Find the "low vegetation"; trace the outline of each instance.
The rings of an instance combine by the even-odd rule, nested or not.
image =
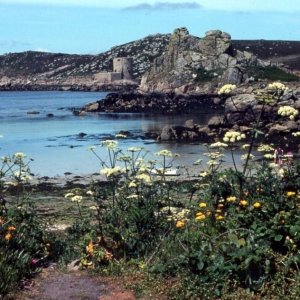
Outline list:
[[[155,159],[147,159],[148,153],[143,148],[133,147],[121,152],[119,145],[126,136],[117,135],[115,140],[102,141],[102,146],[107,148],[108,160],[98,156],[96,147],[89,148],[99,160],[100,172],[108,179],[104,184],[95,183],[88,189],[75,189],[67,191],[65,198],[70,200],[76,210],[72,224],[63,234],[52,236],[46,224],[42,225],[34,207],[23,192],[22,187],[29,178],[25,155],[18,153],[10,158],[4,157],[2,171],[0,223],[0,278],[0,294],[5,295],[24,278],[31,276],[38,271],[38,267],[53,259],[65,263],[77,258],[82,267],[97,273],[113,275],[118,274],[126,278],[129,286],[140,296],[158,294],[160,299],[274,299],[282,297],[287,300],[300,298],[299,274],[300,260],[300,164],[289,156],[284,156],[272,145],[261,144],[256,148],[255,142],[259,132],[261,114],[248,136],[232,130],[226,133],[220,140],[208,146],[206,157],[210,158],[205,164],[201,159],[194,163],[201,167],[198,180],[189,180],[171,176],[177,155],[167,150],[162,150],[155,154]],[[263,109],[281,96],[286,88],[282,83],[274,83],[259,95]],[[238,150],[243,152],[243,167],[233,160],[232,167],[223,166],[224,152],[233,153]],[[277,112],[283,118],[298,119],[298,110],[286,107]],[[9,187],[13,187],[17,196],[15,202],[7,205],[4,198]],[[218,92],[224,95],[231,94],[236,86],[226,85]],[[260,154],[259,160],[254,157],[253,150]],[[292,135],[297,139],[300,133],[296,132]]]

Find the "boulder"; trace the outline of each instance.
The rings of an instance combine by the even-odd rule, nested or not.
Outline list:
[[[238,112],[243,113],[250,109],[255,107],[257,104],[257,100],[253,94],[239,94],[226,99],[225,106],[225,113],[232,112]]]
[[[214,116],[210,118],[208,122],[208,127],[211,128],[218,128],[223,126],[224,124],[224,116]]]

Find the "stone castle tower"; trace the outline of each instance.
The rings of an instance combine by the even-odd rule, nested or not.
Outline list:
[[[132,79],[132,73],[133,59],[129,57],[119,57],[113,59],[113,72],[116,73],[121,73],[121,79],[125,79],[129,80]]]

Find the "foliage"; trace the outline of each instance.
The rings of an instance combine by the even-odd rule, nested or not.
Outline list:
[[[295,74],[289,73],[275,66],[269,66],[267,67],[256,67],[251,70],[250,70],[249,74],[253,76],[256,80],[259,79],[265,79],[273,81],[278,81],[278,80],[287,82],[298,81],[299,81],[299,77]]]
[[[1,169],[0,188],[1,186],[0,221],[0,296],[4,296],[10,292],[12,288],[17,286],[20,280],[27,278],[38,272],[38,268],[46,262],[46,258],[50,255],[51,248],[51,244],[46,235],[40,221],[37,216],[34,205],[28,199],[24,193],[24,187],[29,177],[29,173],[28,162],[25,161],[25,155],[21,153],[17,153],[10,157],[4,157]],[[7,199],[10,191],[10,199]]]

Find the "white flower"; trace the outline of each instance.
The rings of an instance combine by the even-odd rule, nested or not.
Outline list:
[[[130,199],[138,199],[138,195],[134,194],[128,196],[125,198]]]
[[[295,137],[299,137],[300,135],[300,131],[296,131],[298,132],[294,132],[291,134]]]
[[[81,203],[79,202],[81,202],[83,197],[79,195],[76,195],[72,197],[71,200],[73,202]]]
[[[239,141],[246,138],[245,134],[235,131],[229,131],[227,132],[226,132],[224,137],[223,140],[223,141],[233,143],[237,141]]]
[[[225,148],[229,146],[225,143],[219,142],[219,141],[210,145],[211,148]]]
[[[94,195],[94,192],[90,190],[86,192],[86,194],[91,196]]]
[[[279,82],[275,82],[270,84],[267,86],[268,89],[273,90],[280,91],[284,91],[288,89],[285,85]]]
[[[279,108],[277,114],[278,112],[278,115],[285,116],[289,117],[292,121],[294,119],[297,114],[298,116],[298,110],[297,110],[294,108],[290,106],[283,106]]]
[[[131,181],[128,185],[129,188],[133,188],[137,187],[137,185],[135,181]]]
[[[230,84],[226,84],[220,88],[218,92],[219,95],[223,95],[230,94],[235,88],[236,90],[236,85]]]
[[[74,193],[68,193],[63,197],[68,198],[70,198],[74,196]]]
[[[116,176],[120,174],[121,174],[122,170],[122,168],[118,166],[117,166],[113,168],[105,168],[101,170],[100,169],[100,174],[105,175],[107,177]]]
[[[166,149],[165,149],[163,150],[162,150],[156,153],[157,156],[159,156],[172,157],[173,156],[172,152]]]
[[[106,140],[101,143],[102,146],[108,148],[106,149],[115,150],[118,146],[118,142],[114,140]]]
[[[261,144],[257,149],[257,151],[262,152],[269,152],[274,151],[274,148],[273,147],[269,145]]]
[[[264,158],[269,159],[273,159],[274,157],[274,155],[269,153],[265,154],[264,153]]]
[[[140,180],[144,182],[145,183],[149,184],[151,183],[151,179],[150,175],[143,173],[142,174],[138,174],[135,178],[138,180]]]
[[[245,154],[241,156],[241,160],[246,160],[248,158],[248,154]],[[255,156],[251,154],[249,154],[249,159],[252,160],[256,157]]]

